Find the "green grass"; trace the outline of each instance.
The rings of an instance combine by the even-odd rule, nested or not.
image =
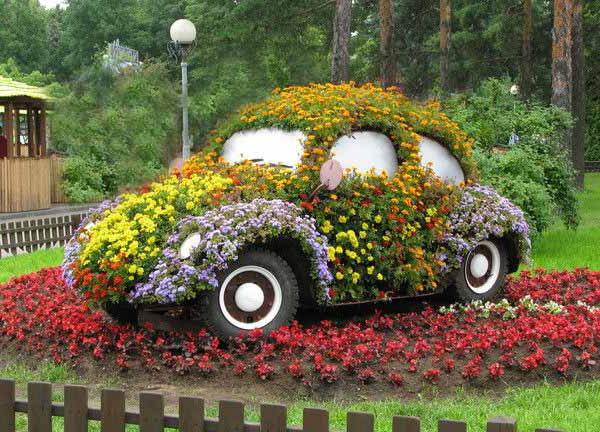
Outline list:
[[[542,238],[534,243],[533,252],[533,267],[540,267],[548,269],[571,269],[579,267],[588,267],[594,270],[600,270],[600,173],[590,173],[585,176],[585,188],[579,195],[581,223],[577,230],[567,230],[562,224],[557,223],[550,229],[544,233]]]
[[[64,252],[63,248],[53,248],[51,249],[41,250],[31,253],[0,259],[0,283],[7,281],[10,277],[18,275],[31,273],[46,267],[53,267],[59,265],[62,261]]]

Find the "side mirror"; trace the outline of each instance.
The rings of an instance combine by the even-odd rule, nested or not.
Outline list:
[[[320,177],[321,185],[325,187],[329,190],[333,190],[338,187],[343,177],[343,168],[340,162],[334,159],[330,159],[325,162],[322,166],[320,170]]]

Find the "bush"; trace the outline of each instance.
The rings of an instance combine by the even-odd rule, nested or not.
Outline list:
[[[103,67],[97,66],[87,71],[72,85],[70,94],[58,100],[52,118],[53,148],[67,156],[64,189],[70,200],[77,202],[95,200],[116,194],[119,189],[138,185],[154,178],[166,167],[174,152],[171,146],[176,132],[177,92],[170,81],[165,67],[160,64],[151,64],[143,67],[140,72],[126,71],[118,75]]]
[[[523,209],[532,228],[532,235],[539,234],[553,222],[553,215],[559,216],[567,227],[575,228],[579,221],[574,181],[574,171],[561,142],[564,130],[570,126],[571,119],[569,114],[557,108],[544,106],[535,102],[523,102],[509,92],[512,83],[507,79],[489,79],[475,92],[452,96],[444,101],[444,108],[448,115],[475,139],[477,157],[481,172],[481,183],[490,185]]]

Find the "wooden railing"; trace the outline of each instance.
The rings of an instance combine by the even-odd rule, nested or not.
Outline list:
[[[88,432],[88,421],[100,421],[101,432],[124,432],[126,425],[138,425],[140,432],[160,432],[167,428],[176,428],[183,432],[329,432],[329,413],[324,409],[304,408],[302,427],[291,427],[287,425],[287,407],[280,405],[260,405],[260,423],[249,423],[244,421],[244,404],[236,401],[220,401],[218,418],[205,418],[205,404],[203,399],[192,397],[179,397],[179,415],[165,415],[163,396],[157,393],[145,392],[139,393],[139,412],[126,411],[125,391],[110,389],[102,390],[100,408],[89,408],[88,403],[88,389],[83,386],[64,386],[64,404],[52,403],[52,386],[48,383],[29,383],[27,387],[28,401],[15,400],[15,382],[10,380],[0,380],[0,432],[15,432],[16,422],[16,413],[27,413],[28,432],[52,432],[52,417],[64,417],[64,432]],[[374,432],[374,414],[359,412],[347,412],[347,432]],[[421,427],[418,417],[394,416],[392,423],[392,432],[421,432]],[[517,432],[516,420],[506,417],[495,417],[487,423],[487,432]],[[438,432],[467,432],[467,426],[464,421],[438,420]],[[537,429],[536,432],[558,432],[551,429]]]

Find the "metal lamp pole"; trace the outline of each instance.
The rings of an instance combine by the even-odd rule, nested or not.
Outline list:
[[[187,57],[193,48],[196,36],[196,30],[194,24],[190,21],[186,19],[179,19],[173,23],[170,29],[171,41],[168,45],[169,54],[181,63],[182,88],[181,93],[182,115],[182,157],[183,161],[187,160],[190,156],[191,147],[190,142],[188,108],[188,80],[187,67],[188,69]]]
[[[190,156],[190,148],[189,129],[188,106],[188,90],[187,67],[188,65],[184,58],[181,63],[182,85],[182,93],[181,97],[182,109],[182,141],[183,145],[182,152],[182,158],[185,162]]]

